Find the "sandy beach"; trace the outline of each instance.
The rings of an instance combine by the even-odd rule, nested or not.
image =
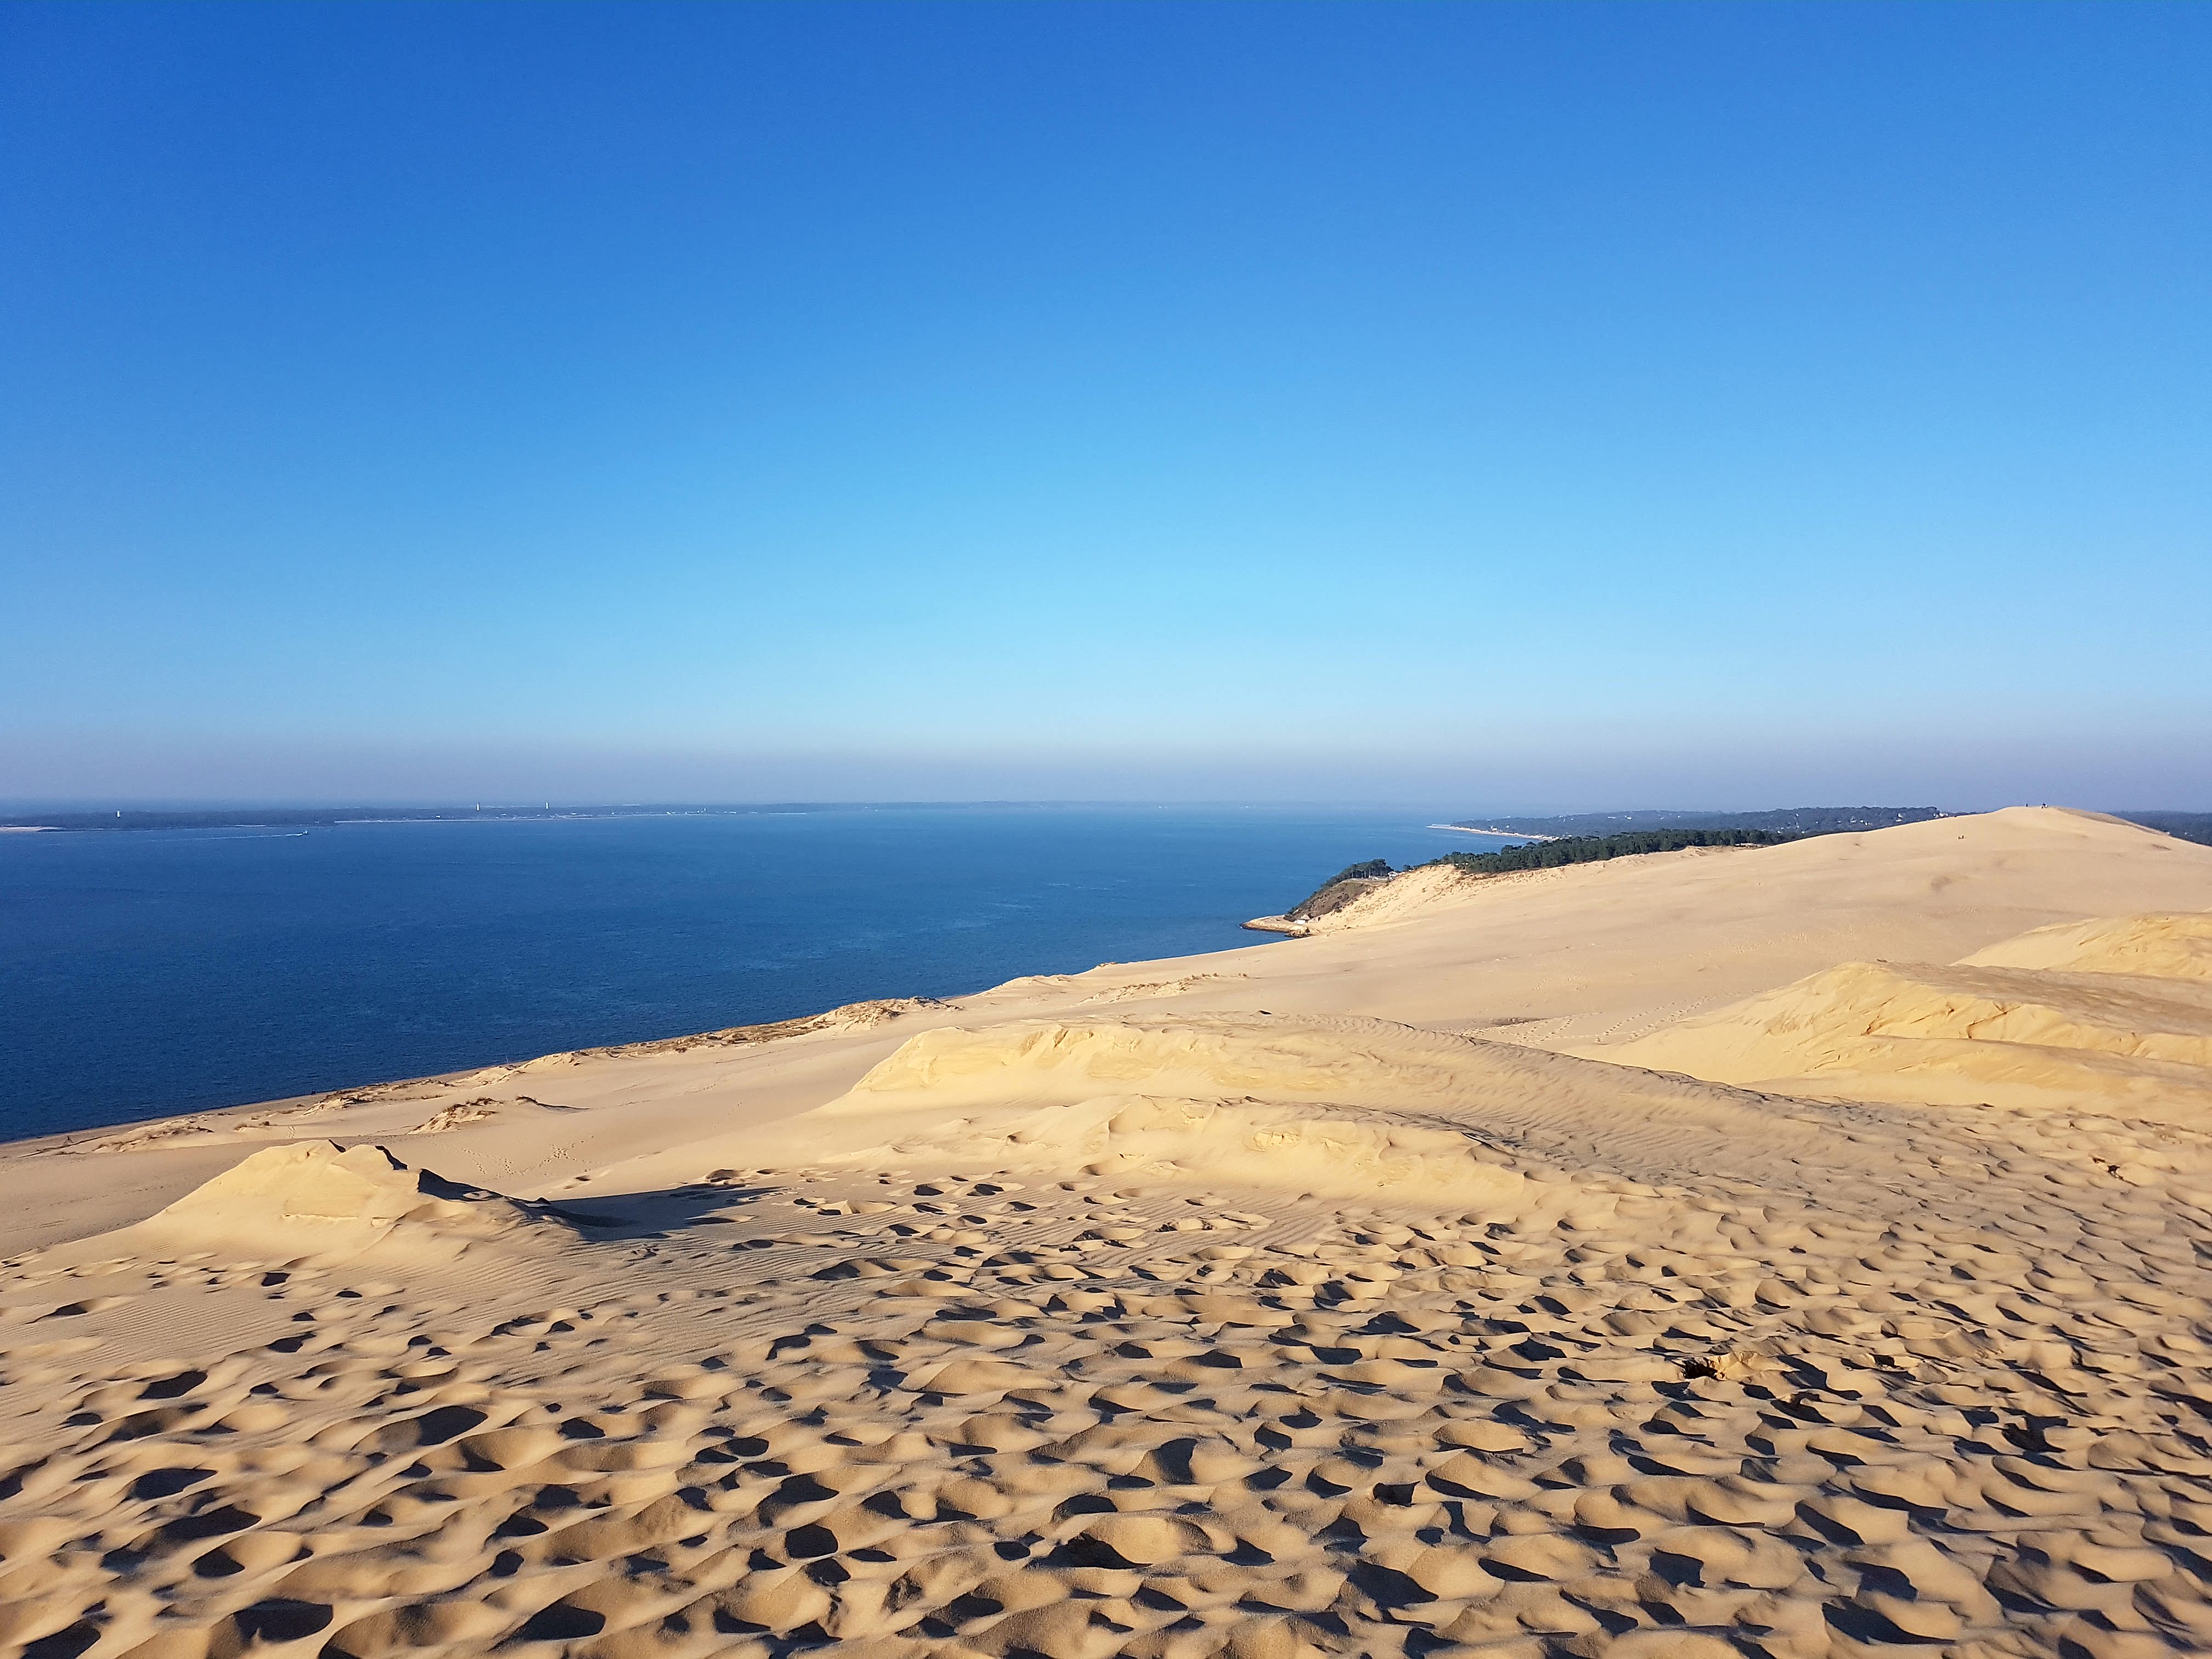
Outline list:
[[[1455,831],[1492,837],[1502,837],[1525,842],[1546,842],[1559,839],[1557,836],[1543,835],[1462,823],[1435,823],[1426,826],[1431,829]]]
[[[1763,848],[1710,848],[1480,878],[1414,871],[1276,945],[1018,981],[953,1002],[909,1001],[126,1127],[0,1151],[0,1652],[44,1659],[568,1652],[616,1659],[820,1649],[890,1659],[1492,1655],[2137,1655],[2212,1650],[2212,850],[2089,813],[2025,808]]]

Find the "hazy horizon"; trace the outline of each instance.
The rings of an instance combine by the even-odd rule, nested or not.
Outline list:
[[[81,794],[71,796],[0,796],[0,819],[40,813],[272,811],[599,811],[654,809],[738,811],[910,808],[1206,808],[1355,812],[1381,809],[1457,818],[1582,815],[1638,811],[1751,812],[1821,807],[1934,808],[1953,813],[1980,812],[2020,805],[2045,805],[2093,811],[2193,811],[2203,810],[2201,796],[2143,799],[1950,798],[1941,795],[1736,795],[1724,799],[1698,795],[1486,797],[1468,793],[1381,793],[1368,795],[1140,794],[861,794],[507,793],[462,792],[406,793]]]
[[[566,804],[1235,804],[1360,807],[1464,803],[1464,810],[1526,813],[1656,810],[1750,811],[1818,805],[1931,805],[1966,811],[2027,803],[2182,811],[2212,810],[2212,741],[2174,748],[2200,758],[2173,767],[2124,743],[2064,757],[1963,752],[1904,757],[1836,739],[1753,769],[1748,755],[1656,751],[1645,757],[1513,754],[1486,763],[1417,757],[1078,755],[1049,765],[1026,756],[730,756],[333,748],[247,751],[208,747],[146,753],[121,787],[107,769],[136,744],[100,750],[100,775],[70,787],[21,787],[30,775],[67,775],[70,766],[7,768],[2,737],[0,810],[88,807],[412,805]]]

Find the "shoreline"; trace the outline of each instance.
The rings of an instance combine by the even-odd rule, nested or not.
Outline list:
[[[499,817],[516,829],[452,851],[428,828],[483,818],[382,820],[392,828],[204,826],[148,837],[169,848],[70,835],[57,819],[37,822],[71,846],[1,860],[12,892],[56,893],[66,921],[52,940],[54,963],[84,963],[85,982],[57,973],[25,1006],[27,1042],[0,1075],[0,1138],[91,1133],[283,1098],[750,1023],[806,1017],[849,1002],[913,994],[959,997],[1012,978],[1268,943],[1240,924],[1378,843],[1395,859],[1431,857],[1413,812],[1079,809],[986,802],[910,812],[861,804],[831,814],[752,809],[682,817],[627,811],[597,820]],[[119,872],[181,902],[210,880],[237,881],[241,933],[201,953],[171,950],[153,907],[127,896],[70,898],[80,869]],[[386,1006],[370,1019],[340,1022],[322,999],[287,994],[274,963],[287,962],[316,982],[355,945],[338,938],[355,896],[373,894],[385,921],[340,972]],[[537,940],[513,972],[529,999],[469,984],[464,966],[513,939]],[[434,896],[447,866],[463,871],[513,870],[513,878],[466,886],[448,918]],[[105,987],[124,985],[134,963],[149,1027],[114,1024]],[[222,975],[234,968],[264,1010],[231,995]],[[848,879],[834,873],[858,848],[881,846]],[[666,866],[702,885],[663,889],[653,872]],[[118,929],[114,951],[100,957],[96,924]],[[590,906],[562,899],[569,878],[592,891]],[[416,962],[410,940],[454,941]],[[313,875],[322,891],[301,890],[295,917],[285,895]],[[7,964],[33,967],[27,933]],[[735,944],[717,943],[732,915],[743,922]],[[769,878],[763,861],[789,858],[789,872]],[[708,890],[727,915],[698,908]]]
[[[1564,837],[1510,830],[1493,827],[1479,828],[1471,825],[1457,823],[1433,823],[1425,827],[1433,830],[1443,830],[1531,842],[1547,842],[1559,840]]]
[[[854,1010],[922,1006],[956,1013],[1002,997],[1033,998],[1042,986],[1073,986],[1113,971],[1173,973],[1195,965],[1259,952],[1258,942],[1237,942],[1206,951],[1133,961],[1105,960],[1067,973],[1018,975],[976,991],[938,996],[911,994],[866,998],[776,1020],[544,1051],[515,1059],[465,1062],[432,1072],[343,1084],[301,1093],[263,1097],[0,1139],[0,1164],[13,1156],[78,1150],[118,1136],[160,1139],[165,1127],[272,1114],[286,1115],[349,1097],[433,1096],[441,1091],[489,1085],[487,1079],[579,1064],[618,1063],[653,1053],[714,1046],[757,1047],[820,1030]],[[1320,929],[1279,914],[1236,922],[1235,929],[1289,939],[1338,940],[1364,927]],[[1461,879],[1486,884],[1541,876],[1581,878],[1680,854],[1676,853],[1534,871],[1514,871]],[[1542,842],[1564,839],[1454,824],[1432,824],[1425,827]],[[0,833],[28,830],[34,826],[0,826]],[[2130,820],[2112,820],[2129,829],[2144,829]],[[733,1033],[777,1033],[763,1038]]]

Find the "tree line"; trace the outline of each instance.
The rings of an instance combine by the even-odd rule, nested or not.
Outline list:
[[[1577,836],[1532,843],[1485,853],[1452,852],[1430,862],[1446,865],[1467,874],[1486,874],[1559,866],[1696,847],[1773,845],[1796,838],[1785,833],[1758,829],[1724,828],[1641,831],[1601,836]]]

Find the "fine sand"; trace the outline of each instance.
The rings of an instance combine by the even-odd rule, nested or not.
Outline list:
[[[837,1651],[890,1659],[1449,1654],[2129,1656],[2212,1650],[2212,853],[2092,814],[2021,809],[1763,848],[1712,848],[1470,881],[1420,872],[1268,947],[1022,981],[951,1003],[909,1001],[6,1148],[0,1179],[0,1656],[665,1656]]]

